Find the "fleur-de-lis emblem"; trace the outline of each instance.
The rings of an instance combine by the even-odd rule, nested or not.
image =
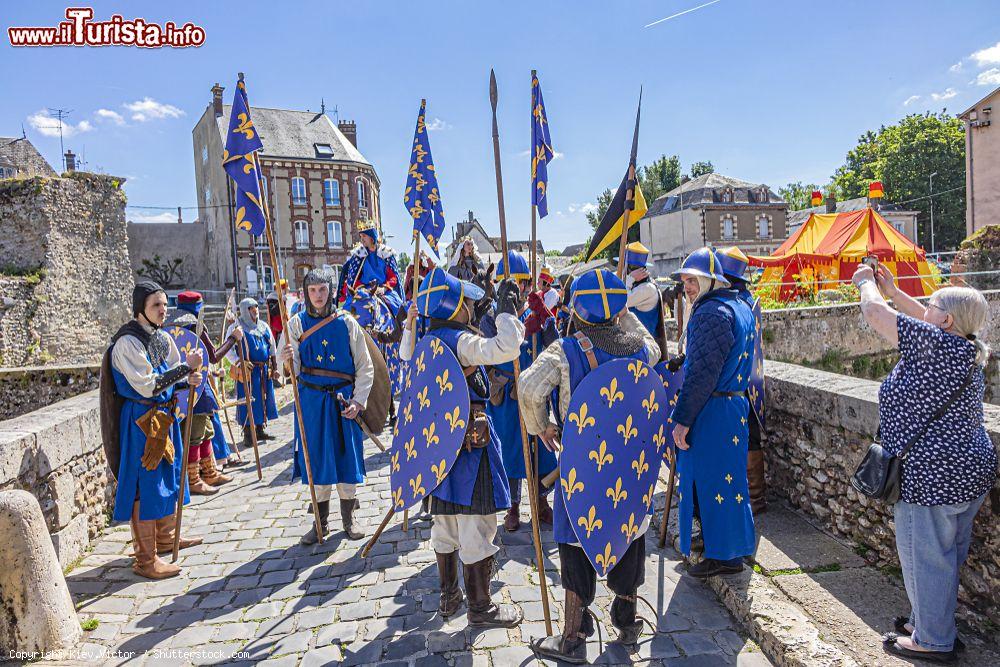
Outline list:
[[[432,422],[429,426],[422,429],[422,432],[426,440],[426,446],[429,447],[434,444],[440,441],[440,437],[435,434],[436,426],[436,422]]]
[[[449,380],[450,371],[446,368],[441,375],[436,377],[436,381],[439,387],[440,395],[442,395],[447,391],[451,391],[453,388],[453,384]]]
[[[748,393],[749,398],[752,403],[756,403],[759,397],[759,394],[757,390],[756,386],[751,386]]]
[[[418,456],[415,450],[415,438],[411,437],[404,445],[407,455],[406,459],[407,461]]]
[[[641,479],[642,475],[649,469],[649,464],[645,462],[645,450],[642,450],[638,459],[632,461],[631,467],[637,474],[637,479]]]
[[[421,485],[422,481],[422,474],[418,474],[415,479],[410,479],[409,484],[413,493],[413,498],[417,498],[418,496],[426,493],[425,488]]]
[[[647,375],[649,371],[646,365],[637,360],[629,363],[627,369],[631,371],[635,380],[636,384],[638,384],[639,380]]]
[[[402,508],[405,504],[402,499],[402,495],[403,491],[402,487],[398,487],[393,493],[394,506]]]
[[[391,464],[391,472],[399,472],[400,468],[399,463],[399,458],[400,452],[395,452],[390,456]]]
[[[658,454],[663,446],[665,445],[666,441],[664,434],[664,428],[661,424],[657,433],[653,435],[653,440],[656,446],[656,450]]]
[[[578,526],[586,528],[587,538],[590,538],[593,530],[602,528],[603,524],[602,520],[596,518],[596,507],[592,505],[589,509],[587,517],[579,517],[577,522]]]
[[[626,500],[628,496],[627,490],[622,489],[622,478],[618,476],[614,488],[609,487],[606,491],[606,497],[613,499],[613,507],[616,509],[619,502]]]
[[[233,133],[242,133],[247,140],[252,140],[254,137],[253,123],[246,113],[239,113],[237,117],[239,118],[239,124],[233,131]]]
[[[642,406],[646,409],[647,413],[647,418],[651,419],[654,412],[658,412],[659,406],[655,399],[655,391],[651,391],[651,392],[648,398],[642,401]]]
[[[422,351],[418,356],[415,362],[418,374],[424,372],[426,365],[424,361],[425,353]]]
[[[394,438],[398,436],[399,430],[399,421],[397,420],[393,427],[393,436]]]
[[[599,394],[608,401],[608,408],[612,407],[616,401],[624,399],[624,394],[618,388],[618,382],[617,378],[612,378],[609,385],[601,388]]]
[[[611,554],[612,548],[611,543],[608,542],[603,553],[596,556],[595,561],[602,566],[604,576],[614,566],[617,561],[617,558]]]
[[[412,403],[408,402],[403,409],[403,423],[407,424],[413,421],[412,409]]]
[[[434,338],[431,342],[432,358],[436,358],[443,353],[443,345],[440,339]]]
[[[586,427],[595,425],[596,421],[592,416],[588,416],[588,407],[586,403],[582,403],[579,413],[571,413],[568,418],[568,421],[572,423],[576,423],[578,428],[578,434],[581,434]]]
[[[466,426],[466,422],[460,418],[460,408],[457,405],[451,412],[445,413],[445,418],[450,427],[450,432],[454,432],[457,428]]]
[[[647,510],[650,506],[653,500],[654,494],[655,482],[650,484],[647,494],[643,494],[643,501],[645,505]]]
[[[184,355],[193,352],[195,349],[191,342],[186,342],[179,351]]]
[[[436,477],[436,483],[440,484],[445,477],[447,473],[446,471],[447,467],[446,461],[442,459],[439,464],[430,466]]]
[[[412,381],[412,371],[408,370],[406,374],[405,381],[405,389],[410,389]]]
[[[569,500],[575,492],[584,490],[584,484],[577,479],[575,468],[572,468],[565,479],[560,480],[563,489],[566,495],[566,499]]]
[[[603,465],[612,463],[614,459],[613,455],[607,452],[607,442],[602,440],[598,450],[591,450],[588,456],[588,459],[596,461],[597,465],[597,470],[601,471]]]
[[[417,392],[417,396],[419,403],[418,410],[421,411],[426,407],[430,405],[430,401],[426,398],[430,387],[425,386],[423,390]]]
[[[627,445],[630,439],[638,434],[637,428],[633,427],[633,419],[631,414],[629,414],[624,424],[619,424],[616,431],[624,437],[624,444]]]
[[[625,535],[627,542],[632,542],[639,529],[639,526],[635,524],[635,517],[634,513],[630,513],[629,520],[628,522],[621,525],[621,532]]]

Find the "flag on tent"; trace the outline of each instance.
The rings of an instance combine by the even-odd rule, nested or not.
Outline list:
[[[404,204],[413,220],[413,230],[414,240],[421,234],[426,239],[436,255],[438,242],[445,228],[442,205],[425,122],[425,101],[422,101],[418,114],[408,175],[404,193]]]
[[[533,74],[532,79],[532,143],[532,202],[537,208],[539,217],[544,218],[547,214],[547,187],[548,183],[547,166],[554,156],[542,93],[537,75]]]
[[[258,176],[254,160],[254,153],[262,149],[263,145],[252,120],[245,84],[241,75],[237,84],[230,113],[230,118],[223,158],[223,167],[236,186],[236,227],[256,236],[264,232],[265,222]]]

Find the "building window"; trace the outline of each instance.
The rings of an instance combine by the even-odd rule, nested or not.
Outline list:
[[[306,205],[306,186],[305,179],[301,177],[294,177],[292,180],[292,203],[296,205]]]
[[[205,188],[204,198],[206,206],[210,204],[211,198],[211,185],[207,184]]]
[[[266,265],[260,267],[260,279],[262,283],[262,290],[265,294],[271,291],[274,286],[273,271],[271,266]]]
[[[309,236],[308,222],[303,220],[299,220],[294,223],[295,235],[295,244],[297,249],[307,249],[310,247]]]
[[[332,159],[335,155],[331,145],[329,144],[316,143],[314,146],[317,158],[324,159]]]
[[[342,224],[338,221],[327,221],[327,244],[329,248],[343,248]]]
[[[324,198],[327,206],[341,206],[339,181],[333,178],[324,179]]]
[[[359,178],[357,181],[357,186],[358,204],[359,208],[367,208],[368,206],[367,185],[365,181]]]
[[[727,215],[722,222],[722,238],[725,240],[731,240],[735,238],[735,222],[733,218]]]
[[[758,192],[757,202],[762,203],[768,203],[769,199],[768,189],[765,187],[761,187]]]
[[[208,157],[208,151],[207,146],[203,146],[202,153],[202,155],[203,163],[207,163]]]
[[[771,234],[770,229],[770,221],[766,215],[762,215],[758,217],[757,232],[758,238],[770,238]]]
[[[733,199],[732,189],[728,188],[722,192],[722,203],[732,203]]]

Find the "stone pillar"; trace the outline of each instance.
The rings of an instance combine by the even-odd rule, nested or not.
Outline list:
[[[39,505],[35,497],[26,491],[12,490],[0,492],[0,571],[0,645],[6,649],[34,653],[56,651],[73,647],[81,638],[82,630]]]

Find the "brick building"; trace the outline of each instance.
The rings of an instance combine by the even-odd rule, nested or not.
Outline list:
[[[361,220],[374,220],[380,228],[379,178],[370,162],[357,150],[357,128],[353,121],[332,122],[323,109],[317,112],[252,107],[253,120],[264,146],[259,158],[265,183],[265,196],[274,229],[280,269],[294,288],[310,269],[325,266],[337,272],[358,240],[357,223]],[[221,165],[231,106],[223,103],[223,88],[217,84],[212,89],[212,100],[192,131],[199,220],[207,226],[209,272],[216,289],[233,285],[235,270],[239,287],[252,293],[260,289],[268,292],[274,284],[265,243],[233,227],[231,184]]]

